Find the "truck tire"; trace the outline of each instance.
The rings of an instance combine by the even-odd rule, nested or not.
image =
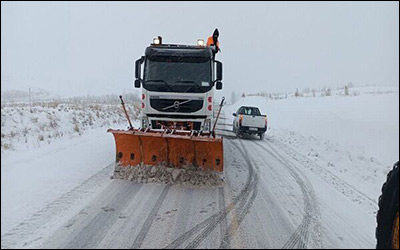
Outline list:
[[[259,134],[260,140],[264,140],[265,136],[265,133],[261,133]]]
[[[236,138],[241,138],[242,136],[242,135],[240,131],[240,129],[236,128],[235,130]]]
[[[376,233],[377,245],[377,249],[399,249],[399,165],[398,161],[394,166],[393,170],[388,174],[386,183],[382,186],[382,193],[379,199],[379,209],[377,215],[377,224]]]

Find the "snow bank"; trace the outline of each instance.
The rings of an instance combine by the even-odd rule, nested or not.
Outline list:
[[[45,144],[49,144],[64,137],[73,137],[82,135],[86,131],[96,128],[103,128],[119,124],[127,124],[127,122],[120,104],[103,102],[103,103],[93,103],[89,101],[83,102],[76,101],[66,102],[60,101],[42,102],[36,103],[31,106],[27,103],[7,104],[2,104],[1,111],[1,149],[2,153],[9,150],[24,150],[33,148],[37,148]],[[133,105],[128,105],[128,111],[135,120],[139,115],[139,105],[135,104]]]

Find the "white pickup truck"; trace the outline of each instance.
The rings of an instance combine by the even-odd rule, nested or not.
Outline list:
[[[233,131],[236,133],[237,137],[241,137],[244,134],[249,134],[258,135],[262,141],[264,139],[264,135],[267,130],[267,116],[261,114],[260,110],[256,107],[245,106],[241,106],[236,113],[233,113],[234,118],[233,125]]]

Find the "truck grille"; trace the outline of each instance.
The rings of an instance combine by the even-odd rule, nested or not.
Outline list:
[[[189,102],[178,105],[173,106],[176,102],[181,103],[186,101],[188,100],[182,99],[179,100],[175,99],[150,99],[150,103],[151,107],[160,112],[167,112],[172,113],[170,112],[181,113],[191,113],[196,112],[202,109],[204,100],[192,100]],[[167,109],[164,109],[168,107],[171,107]]]

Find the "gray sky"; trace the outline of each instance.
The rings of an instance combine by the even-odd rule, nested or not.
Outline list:
[[[224,93],[229,94],[233,89],[237,92],[270,91],[292,91],[297,88],[335,86],[345,83],[399,85],[399,2],[393,2],[275,2],[96,2],[60,2],[18,3],[1,1],[1,89],[13,89],[42,88],[53,93],[67,96],[93,94],[119,94],[125,89],[131,89],[133,84],[133,66],[136,59],[143,55],[145,49],[156,35],[162,35],[164,43],[194,44],[198,38],[207,38],[213,31],[215,27],[219,28],[222,53],[217,58],[224,63]]]

